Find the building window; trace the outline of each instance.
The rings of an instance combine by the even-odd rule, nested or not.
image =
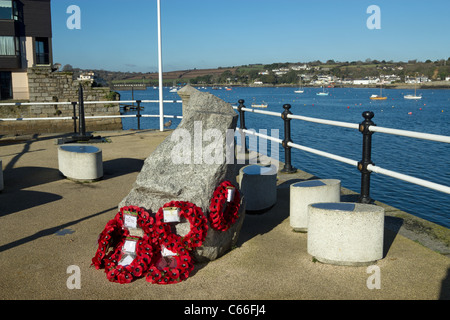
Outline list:
[[[36,38],[35,44],[36,52],[36,64],[40,64],[47,65],[50,63],[49,56],[49,49],[48,38]]]
[[[0,19],[6,20],[10,20],[15,19],[13,20],[18,20],[18,10],[16,1],[8,0],[0,0]]]
[[[3,100],[12,99],[12,81],[11,72],[0,72],[0,100]]]
[[[19,53],[20,48],[19,43],[18,44],[19,39],[15,37],[11,36],[0,36],[0,56],[16,56],[20,55],[20,51]]]

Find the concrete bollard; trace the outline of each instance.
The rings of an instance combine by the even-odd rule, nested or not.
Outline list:
[[[0,191],[3,191],[4,187],[3,171],[2,166],[2,161],[0,158]]]
[[[309,205],[309,217],[307,241],[307,252],[321,262],[339,265],[347,265],[351,266],[366,265],[372,264],[383,257],[384,225],[384,208],[375,205],[356,203],[316,203]]]
[[[59,171],[67,178],[77,181],[92,181],[100,179],[103,175],[102,150],[99,148],[94,146],[78,144],[72,144],[68,145],[63,145],[58,147],[58,157]]]
[[[297,232],[307,232],[308,226],[308,205],[310,204],[322,202],[340,202],[340,197],[341,181],[334,179],[321,179],[319,180],[311,180],[294,183],[290,187],[290,226]]]
[[[276,203],[277,197],[277,188],[276,184],[277,180],[277,168],[273,165],[267,167],[261,165],[254,164],[242,167],[239,173],[239,181],[241,192],[244,195],[246,203],[246,211],[262,211],[270,208]]]

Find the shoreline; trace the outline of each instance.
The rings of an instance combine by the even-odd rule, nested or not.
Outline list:
[[[288,84],[281,84],[275,85],[271,84],[255,85],[252,84],[248,85],[238,84],[240,85],[226,85],[190,85],[193,87],[205,87],[209,88],[218,87],[224,87],[216,90],[222,90],[226,87],[231,88],[240,88],[238,87],[247,88],[298,88],[298,85]],[[423,84],[415,89],[419,90],[428,90],[432,89],[439,90],[450,90],[450,82],[441,81],[445,83],[437,83]],[[365,89],[379,89],[379,85],[361,85],[339,84],[341,85],[328,86],[324,86],[329,89],[340,88]],[[400,90],[414,90],[416,85],[412,84],[401,83],[399,84],[394,84],[383,86],[383,89]],[[132,89],[136,91],[144,91],[150,88],[153,88],[153,86],[148,86],[144,87],[141,86],[137,87],[126,87],[118,89],[112,87],[112,89],[118,92],[123,91],[131,91]],[[304,85],[303,88],[320,88],[323,86],[315,85]],[[165,88],[168,86],[164,86]]]
[[[419,90],[426,89],[450,89],[450,82],[442,81],[438,83],[422,84],[416,88]],[[331,86],[325,86],[325,88],[342,88],[365,89],[380,89],[379,85],[360,85],[342,84]],[[414,84],[398,83],[400,84],[392,84],[383,86],[383,89],[410,89],[414,90],[415,86]],[[288,87],[297,88],[298,86],[290,84],[281,84],[279,85],[250,85],[246,86],[242,85],[235,85],[237,86],[230,85],[230,87],[250,87],[255,88],[262,87],[260,88],[267,87]],[[323,86],[317,85],[304,85],[303,88],[320,88]]]

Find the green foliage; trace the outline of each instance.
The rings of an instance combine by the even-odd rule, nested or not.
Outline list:
[[[297,66],[303,66],[305,63],[291,63],[253,64],[240,66],[233,72],[229,70],[218,72],[211,71],[211,74],[207,74],[208,70],[200,76],[191,78],[187,77],[188,73],[180,74],[176,80],[178,85],[189,83],[193,85],[227,85],[231,84],[240,85],[246,85],[251,84],[258,80],[270,85],[298,85],[300,76],[307,75],[311,79],[315,79],[320,75],[332,75],[342,79],[362,79],[368,77],[377,77],[381,75],[398,75],[403,79],[407,76],[425,76],[433,80],[442,80],[446,77],[450,76],[450,56],[447,60],[443,59],[434,61],[427,60],[423,62],[416,60],[411,60],[407,62],[398,62],[382,60],[373,60],[369,58],[362,61],[346,61],[342,62],[329,59],[325,63],[318,60],[307,63],[308,70],[293,70],[292,67]],[[158,86],[158,80],[153,76],[151,80],[142,73],[115,73],[104,71],[98,75],[105,80],[114,84],[121,82],[141,84],[143,83],[148,86]],[[286,74],[277,74],[272,70],[279,70],[285,68],[291,68]],[[165,87],[173,85],[174,79],[163,79]],[[307,81],[302,82],[306,85]],[[132,77],[134,79],[126,79]]]

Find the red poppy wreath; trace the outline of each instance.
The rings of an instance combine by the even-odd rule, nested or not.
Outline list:
[[[158,210],[155,216],[155,231],[158,241],[163,246],[165,241],[172,234],[186,249],[191,250],[194,248],[201,246],[206,236],[208,227],[207,224],[207,220],[201,208],[189,202],[181,201],[171,201]],[[180,219],[184,217],[190,222],[190,232],[184,236],[179,236],[172,232],[170,222],[164,222],[164,211],[169,208],[177,208],[179,217]]]
[[[135,278],[141,277],[150,264],[153,255],[155,242],[154,231],[154,220],[149,213],[141,208],[134,206],[122,207],[114,218],[109,221],[100,235],[98,239],[98,247],[95,255],[92,260],[92,264],[97,269],[105,268],[106,275],[110,281],[122,283],[129,283]]]
[[[154,262],[150,265],[146,276],[146,280],[154,284],[168,284],[177,283],[187,279],[194,266],[193,261],[188,251],[180,241],[178,237],[173,234],[171,234],[164,239],[164,245],[161,245],[160,249],[155,255]]]
[[[224,181],[218,186],[214,192],[211,200],[210,209],[209,220],[212,227],[217,230],[226,231],[235,223],[238,218],[238,214],[240,206],[240,194],[237,188],[229,181]]]
[[[144,235],[144,238],[128,237],[122,240],[117,250],[105,259],[105,270],[108,279],[112,282],[125,283],[129,283],[135,279],[144,275],[152,261],[152,257],[154,252],[151,243],[152,239]],[[135,242],[135,248],[132,253],[126,250],[126,242]]]

